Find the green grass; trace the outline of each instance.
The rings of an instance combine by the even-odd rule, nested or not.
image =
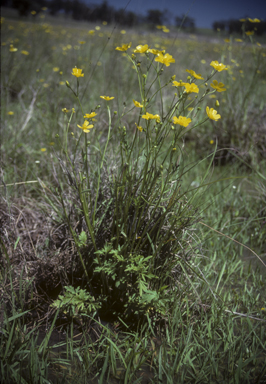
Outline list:
[[[10,383],[266,383],[266,297],[265,292],[266,220],[265,85],[266,81],[265,48],[251,43],[201,41],[197,35],[180,40],[161,33],[139,35],[140,31],[128,30],[123,34],[112,26],[86,25],[72,22],[70,27],[44,18],[33,22],[12,19],[8,14],[2,24],[1,118],[2,122],[0,206],[1,296],[0,319],[1,329],[0,374]],[[151,66],[147,72],[147,57],[138,55],[136,61],[119,52],[115,48],[130,41],[133,47],[147,43],[151,48],[164,49],[177,61],[155,76]],[[179,113],[191,117],[193,122],[206,121],[191,131],[173,129],[165,117],[178,96],[182,101]],[[199,89],[199,97],[185,96],[171,84],[172,79],[187,81],[187,69],[200,73],[205,79]],[[141,90],[150,88],[148,113],[160,113],[162,124],[143,122],[131,99],[142,102],[135,64],[139,68]],[[213,59],[230,66],[227,71],[216,73],[215,80],[225,83],[226,92],[212,93],[209,64]],[[83,124],[83,113],[97,112],[91,133],[84,134],[77,126]],[[216,108],[221,117],[217,122],[206,118],[206,105]],[[78,80],[70,73],[75,66],[83,69],[84,77],[79,78],[79,99],[75,96]],[[108,104],[100,95],[115,96]],[[136,124],[144,127],[144,132],[138,132]],[[159,78],[162,90],[153,96],[158,89]],[[10,52],[11,43],[18,51]],[[65,85],[67,80],[74,93]]]

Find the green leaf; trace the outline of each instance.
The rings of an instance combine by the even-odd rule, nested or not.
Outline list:
[[[81,246],[85,246],[87,243],[87,236],[85,232],[83,230],[79,236],[79,245]]]

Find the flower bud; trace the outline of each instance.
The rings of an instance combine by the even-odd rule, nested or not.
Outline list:
[[[68,81],[66,81],[66,86],[71,89],[70,85]]]
[[[216,107],[220,107],[218,106],[220,105],[218,100],[216,100],[215,105]]]

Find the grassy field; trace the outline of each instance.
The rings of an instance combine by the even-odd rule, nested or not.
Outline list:
[[[1,90],[0,281],[1,298],[0,317],[0,376],[9,383],[266,383],[266,305],[265,282],[266,272],[266,50],[263,38],[258,42],[255,36],[230,37],[183,34],[150,29],[127,30],[114,25],[76,23],[48,17],[44,14],[21,20],[5,9],[1,23]]]

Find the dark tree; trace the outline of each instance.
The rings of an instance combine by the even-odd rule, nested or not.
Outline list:
[[[189,30],[187,31],[193,32],[195,29],[195,22],[193,18],[183,15],[181,16],[177,16],[175,19],[175,23],[176,27],[185,30]]]
[[[158,10],[148,10],[146,19],[148,23],[155,25],[162,25],[164,20],[164,13],[162,11]]]
[[[20,16],[27,16],[33,8],[31,7],[32,1],[30,0],[13,0],[12,3],[13,8],[17,9],[19,13]]]
[[[227,25],[226,21],[215,21],[214,23],[213,21],[212,27],[214,31],[217,31],[218,29],[222,31],[225,31],[226,27],[226,23]]]
[[[242,26],[243,24],[240,20],[236,19],[230,19],[228,22],[228,26],[229,34],[236,33],[242,33]]]

